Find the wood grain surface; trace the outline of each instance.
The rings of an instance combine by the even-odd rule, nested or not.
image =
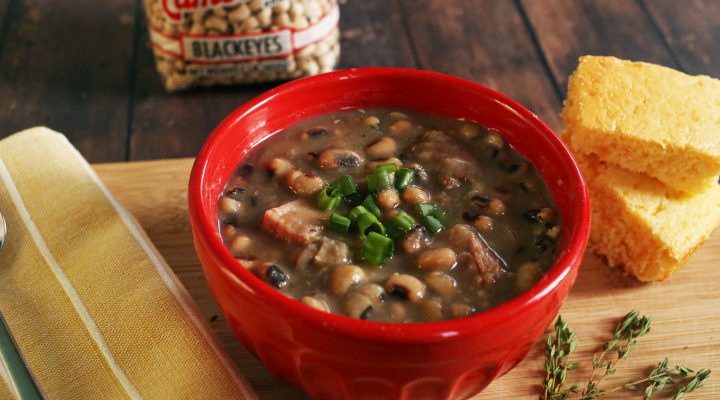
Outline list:
[[[588,376],[588,364],[592,354],[608,336],[617,320],[630,310],[637,310],[652,317],[652,332],[640,340],[629,361],[621,365],[616,376],[606,382],[611,387],[646,373],[665,357],[669,357],[671,363],[681,363],[693,368],[711,368],[715,370],[708,383],[701,391],[689,395],[689,399],[720,399],[720,296],[720,234],[716,233],[690,260],[687,264],[668,280],[660,283],[642,284],[606,266],[592,254],[587,255],[578,279],[561,312],[577,332],[579,345],[574,361],[581,361],[581,368],[570,375],[568,382],[584,383]],[[234,339],[208,288],[193,249],[187,214],[186,197],[187,180],[192,163],[190,159],[93,165],[101,178],[124,206],[134,215],[198,304],[241,371],[262,399],[281,400],[305,399],[301,392],[274,377]],[[527,358],[512,371],[491,384],[477,399],[533,399],[538,397],[543,377],[543,345],[538,343]],[[639,398],[625,393],[606,398]]]
[[[536,112],[555,129],[561,129],[557,116],[566,89],[567,75],[575,68],[577,57],[586,54],[613,55],[629,59],[651,61],[692,73],[720,76],[720,0],[344,0],[341,9],[341,68],[381,65],[420,68],[450,73],[499,89]],[[194,156],[211,130],[234,108],[278,83],[195,90],[174,94],[165,93],[155,70],[141,0],[67,1],[39,0],[0,0],[0,138],[33,125],[44,124],[64,133],[89,161],[97,162]]]

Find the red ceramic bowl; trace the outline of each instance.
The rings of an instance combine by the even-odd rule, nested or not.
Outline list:
[[[238,108],[214,130],[197,157],[189,183],[189,206],[194,242],[210,287],[239,340],[265,364],[270,371],[302,389],[315,399],[464,399],[478,393],[495,378],[507,372],[522,360],[555,317],[576,278],[588,238],[590,220],[587,187],[575,161],[560,139],[536,116],[512,100],[483,86],[447,75],[415,70],[387,68],[366,68],[345,70],[297,80],[275,88]],[[225,247],[218,233],[216,202],[226,182],[245,155],[261,142],[284,128],[304,119],[346,108],[369,108],[374,107],[407,109],[454,118],[462,117],[499,130],[513,147],[532,161],[547,182],[559,208],[563,231],[557,262],[545,277],[521,295],[497,307],[469,317],[433,323],[381,323],[364,321],[318,311],[283,295],[242,267]]]

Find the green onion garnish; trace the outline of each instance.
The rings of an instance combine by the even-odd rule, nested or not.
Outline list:
[[[369,211],[360,215],[356,222],[360,236],[364,239],[370,232],[376,232],[384,235],[386,231],[384,225],[372,214]]]
[[[381,211],[375,202],[373,197],[372,195],[368,195],[363,202],[362,205],[366,209],[377,217],[379,218],[381,215]]]
[[[420,204],[415,206],[416,210],[422,217],[431,216],[441,222],[445,222],[445,214],[439,209],[434,205]]]
[[[393,183],[387,171],[381,170],[367,176],[367,185],[369,193],[376,193],[389,188],[393,187]]]
[[[404,211],[400,211],[390,222],[390,224],[393,228],[398,230],[405,234],[411,231],[414,225],[416,225],[416,221],[408,214]]]
[[[355,207],[350,211],[348,215],[349,219],[353,222],[357,222],[361,215],[368,213],[370,213],[364,206],[360,205]]]
[[[412,183],[414,179],[414,171],[410,169],[406,168],[402,168],[396,173],[395,180],[395,187],[401,191],[408,187]]]
[[[350,219],[342,216],[335,213],[331,213],[328,223],[328,228],[334,232],[343,233],[348,233],[350,227],[351,221]]]
[[[391,239],[376,232],[370,232],[367,236],[363,244],[361,251],[361,257],[365,260],[375,265],[381,265],[384,261],[392,256],[394,252],[394,243]]]
[[[342,199],[342,197],[338,191],[329,186],[325,186],[319,193],[317,200],[317,204],[320,209],[325,210],[329,210],[335,207],[339,204]]]
[[[335,188],[339,191],[341,195],[346,196],[352,195],[357,192],[357,186],[351,176],[346,175],[337,179],[332,185]]]
[[[398,170],[397,165],[393,163],[386,163],[388,164],[384,164],[376,166],[375,171],[376,172],[386,171],[388,174],[394,172]]]
[[[441,231],[444,227],[441,221],[432,215],[422,216],[422,224],[430,233],[434,235]]]

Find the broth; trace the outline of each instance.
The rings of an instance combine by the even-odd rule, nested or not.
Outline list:
[[[425,322],[466,316],[500,304],[526,290],[546,273],[555,261],[561,228],[555,205],[544,181],[531,163],[510,147],[498,132],[467,121],[387,109],[352,109],[305,120],[275,135],[250,152],[229,181],[219,203],[219,229],[225,243],[241,264],[283,293],[315,308],[363,319],[394,322]]]

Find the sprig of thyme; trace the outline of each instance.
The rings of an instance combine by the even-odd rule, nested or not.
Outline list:
[[[653,395],[669,385],[673,385],[674,393],[673,400],[683,399],[686,394],[702,387],[710,377],[711,369],[701,369],[697,373],[681,364],[670,368],[667,357],[654,368],[648,376],[632,380],[621,386],[605,389],[601,388],[600,384],[606,377],[614,374],[619,363],[629,357],[630,351],[636,344],[638,338],[650,333],[650,318],[641,315],[637,312],[631,311],[615,326],[612,339],[603,345],[602,351],[593,355],[591,374],[582,392],[578,393],[579,385],[575,384],[567,388],[563,388],[570,370],[577,368],[578,364],[568,362],[570,356],[576,348],[576,335],[560,315],[554,325],[555,335],[547,335],[545,355],[546,353],[544,388],[540,400],[593,400],[604,396],[605,394],[621,390],[636,391],[644,387],[644,400],[652,399]],[[614,349],[616,356],[611,358]],[[597,373],[602,374],[595,380]]]

